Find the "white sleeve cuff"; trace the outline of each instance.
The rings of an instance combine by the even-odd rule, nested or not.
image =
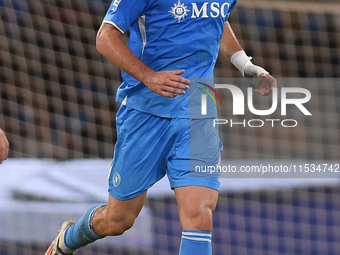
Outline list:
[[[112,25],[118,29],[123,35],[124,33],[124,31],[115,23],[111,21],[107,20],[103,20],[103,23],[111,24]]]

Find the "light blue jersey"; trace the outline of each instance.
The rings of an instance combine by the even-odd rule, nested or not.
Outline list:
[[[174,98],[167,98],[153,92],[142,83],[126,73],[122,71],[123,82],[117,91],[117,101],[137,110],[157,116],[171,118],[190,118],[190,96],[198,85],[194,80],[208,78],[213,81],[213,71],[218,54],[220,42],[224,29],[224,25],[228,18],[231,11],[236,4],[236,0],[198,0],[194,1],[188,0],[113,0],[103,22],[112,24],[123,33],[129,28],[130,36],[128,45],[132,52],[154,71],[175,70],[186,70],[182,76],[191,80],[189,91],[184,95],[179,95]],[[216,109],[214,105],[203,118],[216,117]],[[209,84],[213,86],[213,82]]]

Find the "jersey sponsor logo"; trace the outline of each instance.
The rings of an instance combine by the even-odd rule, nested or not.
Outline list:
[[[179,22],[187,16],[188,16],[188,12],[192,12],[190,18],[200,18],[198,17],[207,18],[216,18],[220,16],[224,18],[228,15],[230,6],[230,3],[226,2],[222,3],[216,2],[205,2],[201,5],[199,5],[195,2],[191,3],[191,9],[184,5],[186,4],[180,2],[180,0],[177,1],[171,9],[171,11],[169,11],[175,19]]]
[[[116,0],[113,2],[112,9],[114,11],[116,11],[118,6],[121,1],[122,0]]]
[[[175,19],[179,20],[177,21],[179,22],[187,16],[189,14],[187,14],[190,10],[187,9],[187,5],[186,7],[183,2],[182,4],[179,0],[178,1],[177,5],[175,2],[174,7],[171,7],[171,11],[169,11]]]
[[[227,2],[221,4],[217,2],[212,2],[209,6],[209,2],[204,2],[202,6],[199,8],[196,3],[192,3],[192,13],[191,18],[199,18],[197,17],[210,18],[208,17],[217,18],[218,16],[222,16],[224,18],[228,15],[230,4]]]

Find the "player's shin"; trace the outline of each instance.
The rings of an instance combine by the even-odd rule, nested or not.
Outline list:
[[[183,230],[182,233],[181,243],[180,248],[179,255],[193,255],[191,254],[200,255],[212,255],[212,251],[211,240],[212,235],[210,231],[187,230]]]
[[[73,251],[79,248],[95,241],[99,239],[104,238],[97,234],[94,230],[92,226],[92,221],[94,214],[97,210],[106,204],[99,204],[92,207],[76,222],[72,226],[66,230],[64,238],[64,243],[65,247],[60,247],[62,250],[66,249],[70,251]]]

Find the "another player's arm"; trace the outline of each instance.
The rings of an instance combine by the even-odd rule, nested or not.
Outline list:
[[[3,130],[1,128],[0,130],[0,164],[7,158],[9,151],[9,143],[7,139]]]
[[[224,28],[224,32],[221,39],[220,48],[220,53],[225,57],[231,60],[232,64],[239,69],[243,76],[246,77],[257,78],[262,77],[259,82],[255,82],[257,87],[256,92],[261,95],[267,95],[271,93],[273,88],[277,86],[276,79],[269,74],[266,70],[261,67],[254,65],[251,61],[251,57],[248,57],[239,43],[231,27],[230,26],[229,22],[226,22]]]
[[[183,70],[163,71],[157,72],[151,69],[136,56],[133,53],[121,39],[122,33],[117,28],[110,24],[103,23],[100,28],[97,35],[96,45],[99,52],[120,69],[129,74],[143,83],[152,91],[163,96],[170,98],[175,97],[179,94],[185,94],[184,90],[188,90],[190,81],[180,76],[185,71]]]

